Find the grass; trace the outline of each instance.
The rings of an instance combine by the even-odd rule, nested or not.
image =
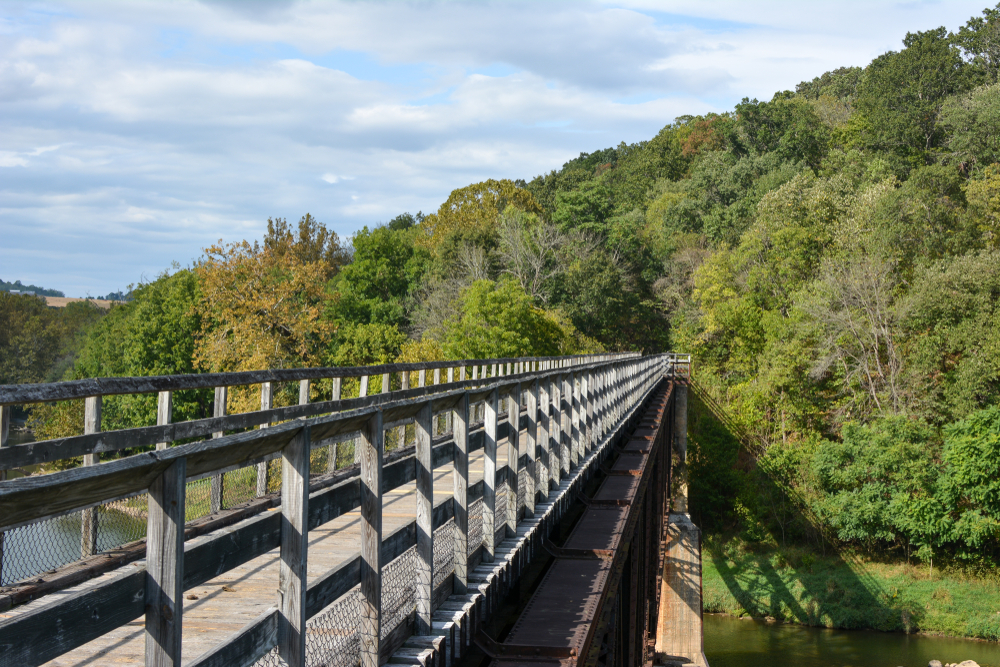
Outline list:
[[[954,570],[931,570],[925,565],[874,562],[842,555],[820,555],[803,548],[747,543],[739,538],[705,537],[703,548],[703,591],[705,612],[771,619],[820,627],[927,633],[999,641],[1000,637],[1000,578],[972,575]]]

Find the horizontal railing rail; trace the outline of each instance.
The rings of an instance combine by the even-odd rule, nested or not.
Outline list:
[[[145,566],[65,597],[56,603],[0,620],[0,666],[41,664],[146,613],[147,664],[179,664],[183,591],[275,548],[282,549],[278,608],[260,618],[251,642],[246,634],[232,638],[222,654],[276,648],[288,665],[304,664],[305,621],[359,582],[362,588],[362,665],[376,667],[381,650],[380,579],[383,565],[413,546],[421,567],[416,622],[428,624],[432,594],[426,572],[433,549],[433,531],[451,520],[455,523],[453,591],[464,590],[469,549],[491,556],[498,528],[518,522],[518,482],[524,476],[524,511],[528,511],[606,435],[655,380],[667,373],[682,374],[687,361],[672,355],[639,356],[630,354],[548,359],[478,360],[303,371],[352,373],[402,372],[407,386],[410,372],[467,365],[492,371],[488,377],[445,382],[400,390],[249,413],[245,422],[200,420],[173,425],[172,434],[161,425],[4,448],[17,452],[3,462],[51,460],[61,454],[93,456],[116,444],[129,448],[212,434],[220,436],[43,475],[0,481],[0,531],[67,512],[92,510],[96,504],[149,490]],[[264,512],[189,545],[184,543],[186,481],[215,471],[254,464],[272,456],[281,458],[280,513]],[[307,587],[304,568],[308,531],[360,506],[362,518],[362,552]],[[310,450],[349,434],[358,434],[354,469],[333,474],[337,481],[310,494]],[[399,530],[388,552],[381,530],[382,494],[415,480],[417,487],[417,520]],[[475,449],[470,428],[470,406],[482,402],[483,479],[475,485],[468,484],[469,453]],[[430,470],[450,462],[454,469],[454,495],[444,502],[434,503]],[[414,429],[414,446],[385,456],[386,428],[409,423]],[[482,543],[469,546],[469,505],[478,495],[482,509]],[[504,484],[514,499],[502,516],[496,516],[498,484]],[[449,417],[451,437],[435,437],[434,419]],[[506,436],[507,466],[497,466],[497,447]],[[73,627],[54,641],[45,636],[44,628]],[[527,428],[528,448],[520,455],[517,433]],[[24,402],[27,392],[10,391],[0,396]],[[269,426],[223,436],[218,431],[265,425]],[[224,374],[228,384],[252,374]],[[246,383],[287,381],[263,378],[260,374]],[[502,421],[501,398],[510,405]],[[202,664],[216,664],[205,655]]]

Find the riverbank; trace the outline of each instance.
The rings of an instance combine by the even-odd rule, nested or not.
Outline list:
[[[703,546],[703,584],[705,612],[775,620],[818,627],[935,634],[1000,641],[1000,578],[977,577],[957,572],[936,570],[932,573],[927,565],[871,562],[834,555],[823,556],[797,547],[782,548],[750,544],[741,541],[707,537]]]

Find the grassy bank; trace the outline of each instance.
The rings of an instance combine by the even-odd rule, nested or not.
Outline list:
[[[1000,578],[979,576],[948,569],[931,571],[927,565],[871,562],[841,555],[821,555],[796,547],[784,548],[751,544],[737,539],[706,537],[703,547],[703,574],[704,608],[706,612],[767,618],[821,627],[929,633],[1000,641]]]

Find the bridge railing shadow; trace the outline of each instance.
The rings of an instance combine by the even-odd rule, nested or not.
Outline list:
[[[756,619],[770,618],[812,626],[911,632],[919,630],[924,608],[901,603],[885,588],[865,561],[840,545],[785,474],[768,463],[767,445],[747,432],[693,377],[689,402],[689,457],[692,461],[691,513],[709,536],[703,543],[703,557],[710,560],[739,608],[725,611],[741,611]],[[734,494],[740,484],[772,506],[765,520],[753,514]],[[739,532],[731,520],[725,525],[723,501],[735,507],[745,530]],[[705,472],[715,477],[699,482],[697,475],[713,464],[729,467],[725,471]],[[699,511],[699,500],[706,502],[706,511]],[[708,610],[716,602],[706,595]],[[731,495],[723,499],[725,484]]]

